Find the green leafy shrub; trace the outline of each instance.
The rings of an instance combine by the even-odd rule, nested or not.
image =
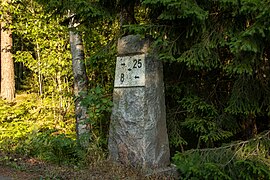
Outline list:
[[[81,160],[80,159],[80,152],[77,146],[76,140],[70,138],[63,134],[54,134],[58,132],[49,129],[43,132],[39,132],[35,134],[31,134],[22,148],[25,152],[26,149],[28,151],[28,155],[36,157],[43,160],[53,162],[59,164],[72,163],[76,163]]]
[[[88,118],[87,122],[90,126],[90,138],[91,142],[95,144],[104,148],[106,148],[107,142],[107,133],[108,135],[110,113],[112,108],[112,103],[111,96],[109,96],[105,94],[106,92],[105,88],[100,88],[102,87],[98,86],[94,88],[91,88],[88,92],[87,96],[83,100],[83,105],[87,106],[88,108],[88,114],[89,118]]]
[[[54,117],[55,108],[49,105],[52,101],[48,99],[42,99],[38,96],[34,94],[22,94],[17,97],[15,102],[10,103],[0,100],[0,151],[7,153],[16,153],[28,156],[35,157],[57,163],[71,162],[75,162],[79,157],[76,145],[75,124],[73,117],[68,115],[60,119]],[[71,111],[67,113],[73,112]]]

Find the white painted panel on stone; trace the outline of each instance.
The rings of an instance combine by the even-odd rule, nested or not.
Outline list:
[[[142,55],[135,55],[129,56],[117,57],[116,65],[115,80],[114,86],[117,87],[132,87],[145,86],[145,54],[140,54]]]

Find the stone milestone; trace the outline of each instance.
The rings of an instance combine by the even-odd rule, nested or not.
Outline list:
[[[150,44],[149,39],[140,39],[140,36],[130,35],[119,39],[118,44],[118,54],[116,66],[115,81],[115,86],[113,96],[113,109],[111,117],[109,144],[109,152],[112,160],[136,167],[147,168],[152,169],[166,167],[170,165],[170,158],[168,138],[166,124],[165,98],[164,95],[163,72],[162,62],[158,60],[157,55],[148,52]]]

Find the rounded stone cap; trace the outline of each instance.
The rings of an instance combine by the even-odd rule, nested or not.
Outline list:
[[[149,44],[150,44],[148,39],[143,39],[138,35],[127,35],[129,36],[122,37],[122,38],[118,40],[118,55],[138,54],[146,53],[149,49]]]

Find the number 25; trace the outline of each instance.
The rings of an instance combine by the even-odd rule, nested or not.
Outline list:
[[[135,59],[133,60],[134,64],[133,68],[141,68],[142,66],[142,64],[141,59],[137,59],[139,60]]]

